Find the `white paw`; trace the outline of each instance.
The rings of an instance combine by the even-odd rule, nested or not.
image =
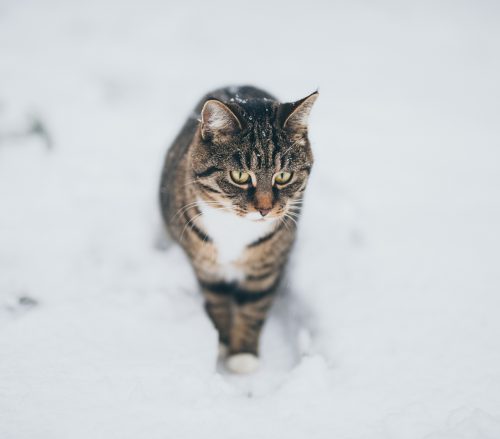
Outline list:
[[[230,356],[226,361],[226,366],[231,372],[236,373],[242,374],[254,372],[258,368],[259,364],[259,359],[254,355],[250,353],[241,353]]]
[[[228,346],[223,343],[219,343],[218,346],[218,353],[219,357],[225,358],[227,356],[228,352]]]

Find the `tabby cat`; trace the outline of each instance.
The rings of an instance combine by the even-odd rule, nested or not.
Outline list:
[[[218,89],[210,93],[201,100],[169,149],[162,173],[160,195],[162,214],[169,234],[186,252],[195,271],[205,302],[206,311],[218,332],[221,351],[226,358],[226,368],[237,373],[246,373],[257,369],[259,335],[281,278],[294,240],[304,192],[313,162],[313,158],[308,137],[307,122],[310,111],[318,95],[317,91],[296,103],[281,103],[265,91],[249,86]]]

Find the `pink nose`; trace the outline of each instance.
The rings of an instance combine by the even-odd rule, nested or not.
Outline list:
[[[270,209],[259,209],[260,214],[264,217],[265,216],[272,210]]]

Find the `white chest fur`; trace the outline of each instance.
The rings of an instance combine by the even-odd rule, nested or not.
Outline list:
[[[257,221],[253,221],[247,218],[241,217],[232,212],[215,208],[205,203],[201,200],[198,200],[198,205],[202,215],[200,219],[206,232],[212,239],[217,251],[217,262],[219,266],[221,277],[228,281],[238,280],[242,278],[243,274],[237,263],[241,257],[247,245],[270,233],[275,225],[275,220]]]

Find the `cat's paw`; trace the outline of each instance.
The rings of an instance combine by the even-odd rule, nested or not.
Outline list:
[[[238,353],[230,356],[226,361],[226,366],[231,372],[241,374],[252,373],[257,369],[259,365],[259,361],[258,357],[253,354],[249,353]]]

